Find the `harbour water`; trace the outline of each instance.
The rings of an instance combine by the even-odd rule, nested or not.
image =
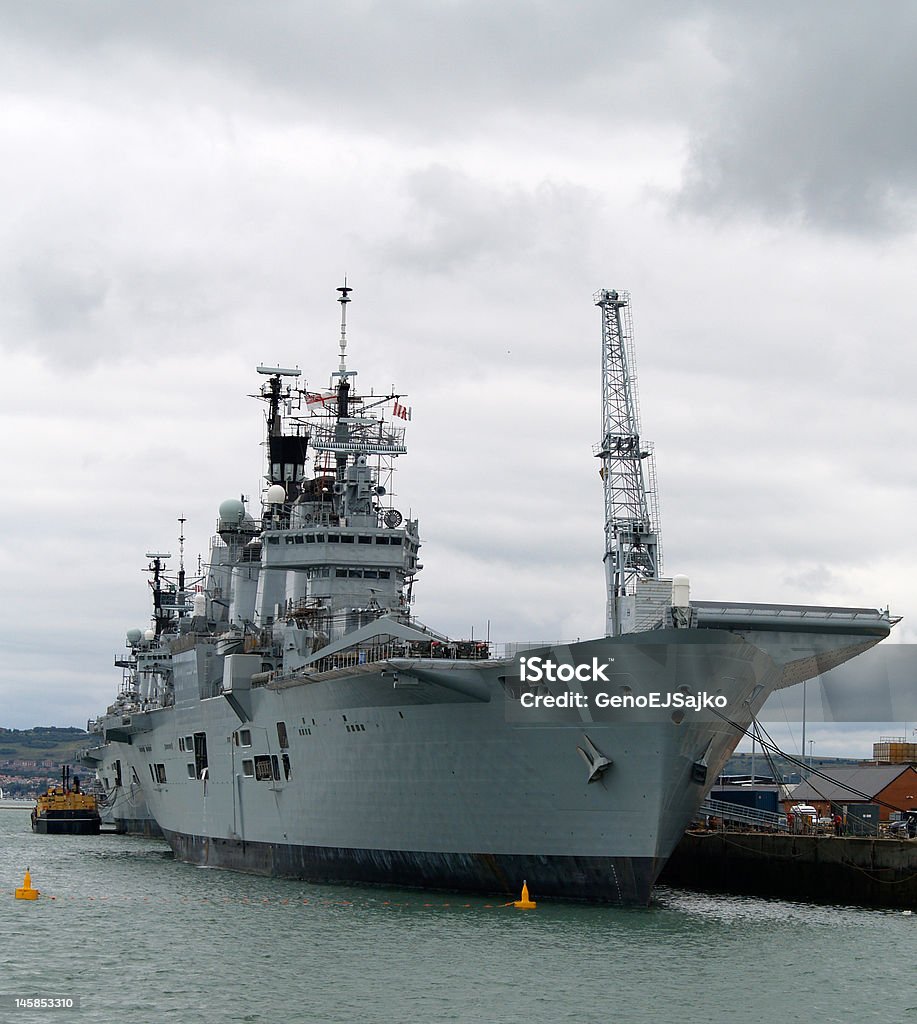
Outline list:
[[[821,906],[664,890],[646,911],[541,903],[536,911],[517,911],[484,899],[401,890],[323,886],[196,868],[173,860],[164,842],[115,836],[81,837],[32,835],[27,812],[0,809],[0,936],[0,1019],[96,1022],[425,1022],[628,1024],[683,1022],[762,1024],[898,1021],[917,1014],[911,956],[917,940],[917,914]],[[79,997],[79,1010],[15,1010],[12,996]],[[33,903],[13,899],[27,866],[42,897]],[[533,898],[538,899],[537,879],[528,879]]]

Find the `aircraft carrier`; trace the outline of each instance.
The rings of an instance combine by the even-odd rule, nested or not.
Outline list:
[[[421,569],[419,521],[405,517],[392,500],[392,477],[412,413],[403,394],[359,390],[347,360],[347,311],[351,288],[339,288],[342,315],[337,366],[326,387],[308,386],[298,368],[260,365],[266,429],[265,489],[255,517],[239,499],[222,502],[205,577],[169,576],[166,552],[149,553],[154,616],[149,629],[127,634],[127,681],[114,705],[94,725],[106,757],[135,788],[178,858],[195,863],[320,881],[373,883],[489,893],[517,894],[526,879],[534,896],[645,905],[656,877],[752,718],[773,690],[816,676],[884,639],[894,621],[879,609],[691,602],[686,580],[662,578],[647,445],[640,438],[627,296],[602,290],[602,440],[596,448],[605,492],[607,636],[566,644],[496,648],[487,641],[450,638],[415,619],[412,594]],[[552,682],[526,680],[521,659],[555,666]]]

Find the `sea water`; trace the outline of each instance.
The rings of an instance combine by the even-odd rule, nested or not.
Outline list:
[[[521,911],[492,900],[452,894],[315,884],[192,867],[173,860],[164,842],[119,836],[78,837],[33,835],[27,811],[0,809],[0,1021],[78,1022],[487,1022],[641,1024],[652,1022],[735,1024],[890,1022],[917,1018],[913,965],[917,942],[917,914],[706,895],[662,889],[648,909],[621,909],[540,901],[536,910]],[[15,998],[78,998],[79,1009],[16,1009]],[[42,896],[34,902],[13,899],[27,867]],[[538,879],[530,878],[531,897],[538,901]]]

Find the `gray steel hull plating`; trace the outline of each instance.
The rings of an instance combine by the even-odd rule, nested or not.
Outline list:
[[[582,664],[611,659],[610,680],[574,686],[589,698],[589,709],[525,710],[519,706],[519,672],[516,663],[415,661],[359,666],[305,682],[295,680],[226,696],[200,698],[194,669],[202,659],[189,651],[185,671],[177,654],[175,705],[107,723],[119,753],[138,772],[149,807],[178,858],[189,862],[316,881],[365,883],[516,895],[526,879],[533,895],[640,906],[649,900],[653,883],[741,736],[741,731],[772,690],[797,679],[803,644],[812,655],[852,656],[879,637],[795,635],[792,660],[781,656],[785,641],[714,630],[663,630],[655,633],[583,642],[541,651],[559,663]],[[728,702],[722,714],[693,710],[680,714],[669,709],[599,709],[597,693],[644,695],[679,691],[720,693]],[[195,777],[180,738],[200,732],[207,736],[207,777]],[[250,775],[252,759],[287,756],[290,773],[261,780]],[[282,748],[277,723],[284,722],[288,745]],[[560,683],[549,686],[555,695],[572,687]],[[159,764],[167,781],[153,779]],[[596,772],[597,756],[610,763]]]

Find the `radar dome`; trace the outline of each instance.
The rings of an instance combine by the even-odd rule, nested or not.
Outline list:
[[[222,502],[219,507],[219,517],[221,521],[228,522],[239,522],[244,514],[244,505],[239,499],[231,498]]]
[[[143,636],[142,630],[138,628],[127,630],[126,637],[129,644],[136,644],[141,640]]]
[[[154,640],[156,635],[154,630],[151,628],[144,631],[143,637],[146,641],[150,641]]]
[[[266,504],[283,504],[286,500],[286,492],[284,487],[279,484],[273,484],[267,491],[265,497]]]

